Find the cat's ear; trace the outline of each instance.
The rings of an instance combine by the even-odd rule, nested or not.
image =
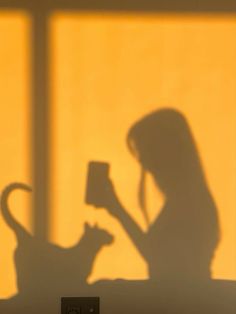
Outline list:
[[[84,225],[85,231],[86,231],[92,228],[90,226],[86,221]]]

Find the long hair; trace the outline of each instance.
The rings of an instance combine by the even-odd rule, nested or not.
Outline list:
[[[127,144],[132,154],[138,158],[142,167],[150,172],[158,182],[160,186],[165,192],[169,192],[169,189],[175,188],[181,184],[185,185],[184,189],[191,184],[198,184],[202,185],[205,181],[204,175],[199,155],[187,121],[181,113],[173,109],[161,109],[146,116],[134,124],[129,131],[127,138]]]

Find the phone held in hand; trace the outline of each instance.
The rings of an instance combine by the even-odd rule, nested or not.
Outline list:
[[[106,188],[109,176],[109,169],[110,167],[108,163],[104,162],[95,161],[91,161],[88,165],[87,178],[86,191],[85,200],[86,204],[93,205],[97,207],[103,207],[103,206],[105,202],[105,198],[107,197],[106,192]]]

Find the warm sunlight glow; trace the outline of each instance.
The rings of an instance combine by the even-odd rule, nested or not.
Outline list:
[[[12,182],[24,182],[29,183],[30,178],[29,173],[30,166],[29,151],[30,128],[29,105],[29,90],[30,86],[29,75],[29,33],[29,21],[27,16],[23,12],[0,13],[0,40],[1,44],[0,53],[0,101],[1,105],[0,126],[0,140],[1,146],[0,163],[1,167],[0,184],[0,191],[8,184]],[[16,243],[14,234],[6,224],[0,214],[0,233],[1,243],[0,258],[1,262],[0,273],[0,298],[6,298],[14,294],[17,290],[16,286],[15,269],[13,262],[13,253]],[[20,193],[16,192],[11,202],[11,206],[15,217],[28,228],[31,214],[27,205],[24,193]]]
[[[207,181],[217,206],[220,220],[221,238],[212,266],[214,278],[236,279],[236,209],[235,193],[236,189],[236,58],[236,18],[224,16],[153,15],[63,14],[57,13],[51,19],[51,55],[52,127],[52,211],[53,223],[51,237],[53,241],[67,247],[77,242],[82,233],[84,222],[97,223],[115,236],[115,241],[111,246],[104,248],[98,256],[90,282],[102,278],[123,278],[134,279],[147,278],[147,268],[144,261],[119,223],[104,210],[95,209],[84,204],[87,165],[90,160],[109,162],[111,166],[110,173],[119,196],[128,212],[141,227],[145,230],[145,222],[138,205],[137,195],[140,172],[139,165],[127,149],[126,140],[127,133],[132,124],[146,114],[158,109],[168,107],[178,109],[187,119],[198,147]],[[19,124],[25,116],[26,95],[25,82],[25,23],[12,20],[11,29],[4,33],[1,29],[8,23],[6,19],[0,24],[0,31],[7,39],[3,52],[8,57],[1,56],[2,64],[9,73],[9,80],[3,70],[1,78],[1,99],[6,109],[2,121],[2,141],[12,136],[9,146],[1,155],[2,164],[6,164],[7,175],[1,174],[2,185],[18,176],[25,179],[26,152],[22,132],[16,132],[17,127],[24,130]],[[147,184],[148,195],[148,210],[152,221],[156,218],[164,202],[164,198],[161,192],[156,189],[150,177]],[[4,261],[8,266],[10,255],[5,254]],[[9,230],[4,229],[7,237],[13,237]],[[13,286],[4,286],[4,294]],[[14,68],[14,77],[8,67]],[[7,243],[6,252],[11,249]]]

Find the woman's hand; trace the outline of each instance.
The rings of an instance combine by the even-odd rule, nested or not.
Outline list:
[[[118,216],[119,212],[122,208],[122,207],[117,196],[112,182],[109,177],[106,178],[100,182],[100,185],[96,187],[96,192],[93,197],[91,204],[97,208],[104,208],[108,210],[110,214],[114,216]]]

